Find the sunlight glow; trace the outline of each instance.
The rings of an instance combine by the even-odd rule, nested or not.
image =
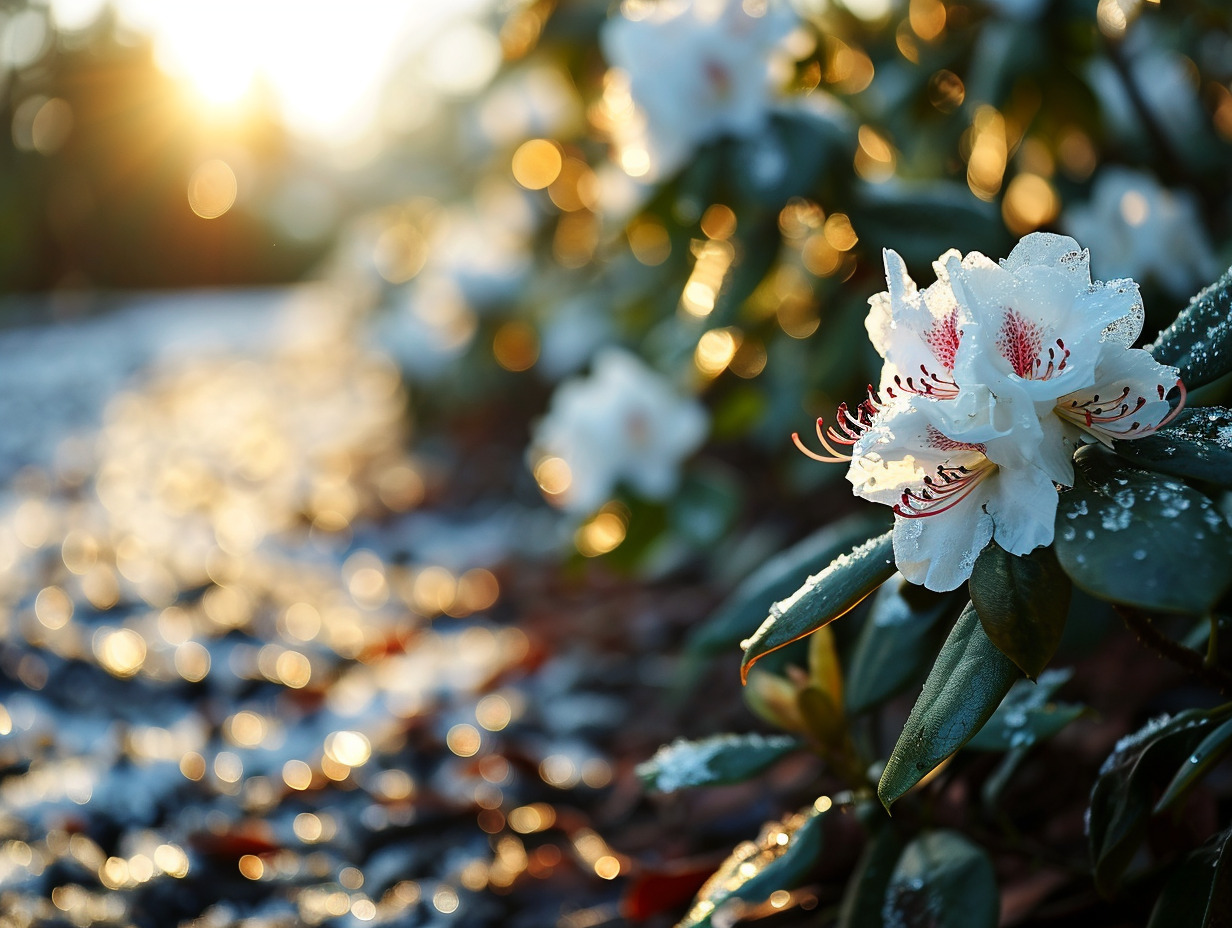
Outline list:
[[[358,0],[342,5],[315,0],[289,5],[279,0],[216,0],[208,5],[177,0],[115,0],[120,18],[127,27],[153,36],[158,64],[171,75],[186,81],[209,107],[235,107],[257,88],[270,92],[291,129],[321,141],[349,142],[363,135],[377,119],[380,89],[398,69],[399,63],[417,52],[424,52],[449,24],[477,13],[489,4],[484,0],[445,4],[403,2],[399,0]],[[57,0],[73,10],[81,0]],[[482,31],[478,23],[466,25],[473,32]]]

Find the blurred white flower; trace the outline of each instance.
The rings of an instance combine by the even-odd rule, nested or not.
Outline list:
[[[621,165],[631,175],[647,181],[667,176],[680,167],[697,145],[721,135],[752,136],[763,128],[787,72],[781,65],[789,63],[780,44],[800,23],[794,12],[779,0],[759,4],[732,0],[663,0],[654,4],[624,5],[622,12],[605,23],[599,36],[602,50],[612,68],[607,79],[605,106],[612,120],[611,131]]]
[[[1170,295],[1179,298],[1192,294],[1218,275],[1219,267],[1198,214],[1196,201],[1189,192],[1166,190],[1149,173],[1113,166],[1102,169],[1093,185],[1090,198],[1085,204],[1069,207],[1062,220],[1067,232],[1095,248],[1094,269],[1102,278],[1131,277],[1140,281],[1153,280]]]
[[[597,356],[590,377],[576,377],[562,383],[553,395],[548,413],[537,425],[527,458],[548,498],[568,511],[580,514],[591,512],[609,500],[621,481],[643,497],[662,500],[676,489],[681,462],[701,445],[709,429],[706,411],[695,399],[680,395],[668,381],[625,350],[608,347]]]
[[[1020,555],[1051,542],[1057,499],[1053,484],[1073,485],[1072,456],[1077,445],[1092,438],[1107,443],[1149,435],[1176,415],[1166,396],[1175,387],[1185,394],[1176,369],[1156,362],[1146,351],[1129,347],[1140,334],[1144,312],[1133,280],[1091,281],[1088,253],[1068,237],[1036,232],[1026,237],[998,264],[978,253],[947,252],[934,266],[939,280],[920,292],[895,252],[884,253],[889,291],[872,297],[867,326],[873,345],[885,360],[880,385],[854,412],[840,405],[836,426],[816,429],[825,454],[803,451],[821,461],[850,461],[848,477],[858,495],[894,507],[894,557],[904,577],[935,590],[954,589],[968,577],[978,553],[991,538],[1007,551]]]

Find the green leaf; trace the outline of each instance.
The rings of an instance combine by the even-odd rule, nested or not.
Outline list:
[[[888,761],[878,785],[878,796],[886,809],[930,772],[970,740],[994,712],[1012,685],[1021,675],[1017,667],[987,638],[974,607],[969,604],[963,611],[940,652]]]
[[[1103,764],[1092,790],[1088,815],[1089,837],[1096,886],[1103,895],[1112,895],[1143,840],[1158,792],[1162,791],[1164,782],[1228,713],[1231,705],[1212,712],[1189,710],[1171,718],[1165,716],[1151,722],[1136,732],[1121,739]]]
[[[745,578],[715,613],[690,636],[685,653],[693,659],[715,655],[736,647],[765,617],[769,604],[790,595],[810,574],[820,570],[859,541],[868,537],[872,524],[867,517],[859,516],[839,521],[814,533],[768,560]]]
[[[877,706],[924,678],[941,640],[943,619],[954,615],[958,607],[954,595],[934,593],[921,586],[908,583],[901,575],[895,574],[874,595],[851,656],[846,683],[845,703],[849,714],[855,715]]]
[[[807,195],[818,176],[836,155],[848,162],[855,143],[853,128],[831,115],[801,110],[773,114],[762,132],[741,140],[734,145],[731,154],[731,173],[739,183],[737,195],[751,205],[772,211],[776,215],[790,197]],[[764,169],[768,161],[777,162],[779,170],[772,174]],[[842,117],[846,113],[835,106],[834,115]]]
[[[820,573],[811,577],[790,597],[770,606],[770,614],[750,639],[742,643],[745,653],[741,669],[742,680],[747,679],[748,670],[763,656],[811,633],[848,612],[891,576],[895,570],[892,549],[891,532],[886,532],[834,560]]]
[[[1163,795],[1156,804],[1154,811],[1158,813],[1165,811],[1186,795],[1205,775],[1232,747],[1232,718],[1210,732],[1185,760],[1165,790]]]
[[[1004,226],[995,206],[977,199],[965,184],[933,181],[926,185],[907,187],[896,185],[861,185],[850,215],[856,232],[862,240],[895,250],[911,265],[927,267],[937,256],[937,242],[942,241],[964,253],[977,248],[991,254],[1003,253],[1008,247]]]
[[[1024,556],[1012,555],[993,542],[977,558],[969,583],[970,594],[985,632],[991,641],[1033,681],[1054,655],[1063,634],[1071,593],[1071,584],[1051,548],[1039,548]]]
[[[1114,442],[1113,449],[1121,457],[1152,470],[1192,479],[1214,483],[1224,487],[1232,487],[1232,410],[1220,407],[1202,407],[1182,410],[1169,425],[1155,433],[1134,440]]]
[[[823,841],[821,821],[825,813],[813,806],[779,823],[771,823],[765,826],[755,842],[746,842],[737,847],[700,890],[691,908],[676,928],[708,928],[715,913],[732,901],[759,902],[766,900],[777,890],[790,888],[802,881],[815,866],[821,854]]]
[[[1062,495],[1057,513],[1055,543],[1057,559],[1075,584],[1097,597],[1150,610],[1207,614],[1232,584],[1232,530],[1211,499],[1173,478],[1130,467],[1093,444],[1082,449],[1075,457],[1075,487]]]
[[[956,832],[945,830],[924,832],[905,848],[892,875],[886,891],[883,913],[886,922],[911,928],[997,928],[1000,903],[993,866],[986,853]]]
[[[985,725],[966,745],[968,749],[984,751],[1007,751],[1017,748],[1024,748],[1051,737],[1087,711],[1084,706],[1066,703],[1054,703],[1051,698],[1059,688],[1072,677],[1072,669],[1043,671],[1035,683],[1022,679],[1015,683]]]
[[[1175,869],[1154,906],[1147,928],[1226,928],[1232,905],[1232,828],[1211,837],[1203,846],[1187,855]]]
[[[801,745],[797,738],[786,736],[764,736],[756,733],[742,735],[726,734],[695,741],[680,739],[661,747],[650,760],[637,766],[636,772],[647,788],[663,792],[673,792],[683,788],[735,783],[746,781]]]
[[[882,827],[867,843],[845,889],[840,908],[838,928],[880,928],[883,924],[882,914],[888,886],[903,847],[903,842],[895,827]]]
[[[700,547],[712,545],[728,531],[740,507],[741,488],[736,476],[717,467],[695,467],[683,480],[670,502],[667,514],[670,526],[674,533],[691,543]]]
[[[1186,389],[1192,389],[1217,379],[1232,370],[1232,270],[1228,270],[1215,282],[1196,295],[1171,325],[1166,328],[1148,348],[1157,360],[1177,367]]]

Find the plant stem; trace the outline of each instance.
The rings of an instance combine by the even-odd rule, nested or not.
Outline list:
[[[1219,621],[1218,616],[1213,613],[1208,616],[1210,628],[1207,651],[1204,664],[1208,668],[1216,666],[1218,659],[1218,643]]]
[[[1177,664],[1209,686],[1226,696],[1232,696],[1232,674],[1216,664],[1208,664],[1206,658],[1199,652],[1180,644],[1159,631],[1146,613],[1128,606],[1116,605],[1115,610],[1141,643],[1161,656]]]

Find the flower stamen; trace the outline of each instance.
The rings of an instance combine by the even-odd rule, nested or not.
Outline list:
[[[814,460],[825,463],[845,463],[851,460],[852,454],[837,450],[833,444],[852,446],[872,427],[874,418],[885,405],[870,384],[867,388],[867,398],[858,405],[853,413],[845,402],[839,405],[836,411],[836,426],[826,427],[823,432],[824,419],[820,416],[816,421],[816,434],[826,454],[818,454],[805,446],[797,433],[792,434],[793,442],[799,450]]]
[[[937,476],[924,475],[922,488],[908,488],[902,493],[899,504],[894,507],[895,514],[908,519],[937,515],[946,512],[964,500],[974,489],[979,482],[997,466],[986,459],[972,466],[954,466],[938,465]]]
[[[959,387],[953,380],[944,378],[928,370],[926,366],[921,363],[920,370],[924,377],[916,379],[913,375],[905,378],[900,375],[895,375],[894,380],[896,386],[900,391],[936,399],[952,399],[958,395]],[[892,399],[896,395],[893,388],[887,388],[887,392]]]
[[[1047,367],[1042,371],[1037,371],[1032,379],[1043,381],[1048,380],[1065,369],[1071,352],[1066,348],[1062,339],[1058,338],[1055,345],[1060,349],[1061,355],[1057,357],[1057,349],[1050,347],[1047,352]],[[1044,358],[1042,354],[1035,362],[1037,369],[1044,364]]]

